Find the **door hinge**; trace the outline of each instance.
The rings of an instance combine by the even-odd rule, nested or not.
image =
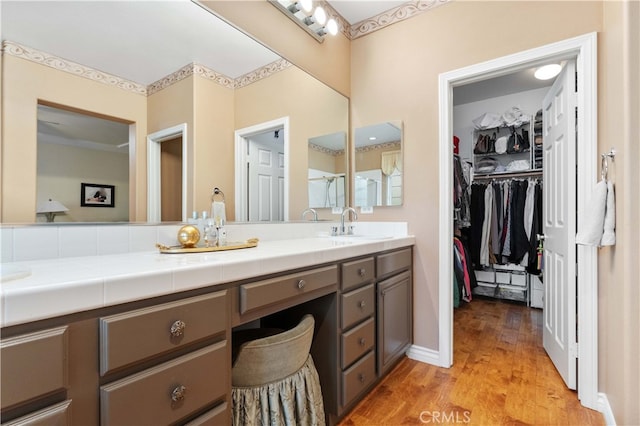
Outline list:
[[[578,343],[576,342],[569,344],[569,353],[570,357],[574,358],[578,358],[579,348]]]

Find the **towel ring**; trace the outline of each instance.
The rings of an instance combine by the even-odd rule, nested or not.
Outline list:
[[[607,180],[608,178],[608,159],[611,159],[613,162],[616,154],[615,148],[611,148],[608,153],[602,154],[601,155],[601,176],[602,180]]]
[[[225,202],[225,198],[224,194],[219,188],[215,187],[212,192],[212,201],[216,201],[216,198],[219,198],[218,202],[219,201]]]

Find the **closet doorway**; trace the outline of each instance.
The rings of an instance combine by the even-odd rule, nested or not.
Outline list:
[[[575,151],[576,174],[572,175],[566,196],[575,196],[576,204],[568,216],[575,218],[575,211],[581,209],[587,201],[597,178],[596,113],[596,33],[560,42],[446,73],[440,76],[440,223],[440,228],[450,231],[440,233],[439,290],[439,360],[441,366],[450,366],[453,362],[453,306],[452,302],[453,262],[453,201],[451,197],[453,157],[452,151],[453,129],[453,88],[515,72],[554,60],[575,60],[578,77],[577,84],[577,107],[579,111],[576,128],[580,138]],[[579,359],[577,371],[578,386],[578,397],[583,405],[598,410],[597,377],[597,282],[596,249],[577,246],[571,243],[576,234],[570,236],[564,248],[569,253],[573,253],[575,257],[565,265],[567,271],[575,268],[580,285],[577,289],[577,301],[573,308],[577,310],[577,320],[580,325],[577,338],[581,345],[569,348],[576,351]],[[559,164],[565,166],[565,170],[573,170],[564,157]],[[556,201],[549,201],[550,209],[557,209]]]

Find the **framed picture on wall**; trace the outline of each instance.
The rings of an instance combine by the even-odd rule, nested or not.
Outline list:
[[[111,185],[87,183],[81,183],[81,206],[86,207],[115,207],[115,186]]]

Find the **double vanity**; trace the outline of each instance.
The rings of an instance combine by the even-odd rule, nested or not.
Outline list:
[[[150,250],[90,256],[24,260],[16,250],[13,261],[1,264],[7,273],[1,285],[2,321],[0,351],[2,375],[0,407],[3,424],[150,424],[230,424],[232,330],[237,327],[293,327],[307,312],[314,315],[316,325],[311,352],[318,371],[328,423],[335,424],[376,384],[405,353],[412,339],[412,249],[414,238],[406,234],[406,224],[359,223],[355,236],[331,237],[319,231],[327,224],[275,224],[270,236],[262,230],[272,225],[230,225],[230,238],[260,237],[260,242],[256,248],[208,253],[163,254]],[[3,229],[3,247],[18,247],[22,229]],[[158,241],[171,234],[172,228],[159,227],[152,232]],[[65,244],[64,226],[57,231],[59,245]]]

